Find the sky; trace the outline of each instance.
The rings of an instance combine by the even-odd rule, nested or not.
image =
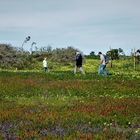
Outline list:
[[[132,48],[140,49],[140,0],[0,0],[0,43],[6,43],[16,47],[21,47],[23,42],[27,36],[31,37],[30,41],[24,44],[24,49],[29,50],[31,46],[32,42],[36,42],[36,46],[39,48],[45,46],[51,45],[53,49],[54,48],[64,48],[68,46],[72,46],[81,50],[84,54],[88,54],[93,50],[96,54],[100,51],[104,53],[110,49],[110,47],[115,49],[118,48],[122,48],[126,54],[130,54]]]

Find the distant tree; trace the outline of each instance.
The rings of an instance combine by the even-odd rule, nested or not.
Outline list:
[[[95,52],[93,50],[91,53],[90,51],[90,56],[95,56]]]
[[[139,48],[136,52],[139,54],[140,54],[140,50]]]
[[[96,55],[94,51],[92,51],[88,54],[90,55],[86,55],[84,56],[88,59],[98,59],[98,55]]]
[[[106,54],[108,55],[110,62],[110,67],[113,67],[113,60],[119,59],[119,50],[117,49],[112,49],[110,48],[109,52],[108,50]]]
[[[118,51],[119,55],[124,55],[125,54],[122,48],[119,48]]]
[[[34,46],[35,48],[36,42],[32,42],[30,50],[32,55],[33,49]]]
[[[111,50],[107,52],[108,57],[109,56],[111,60],[114,60],[119,59],[119,53],[118,49],[111,49]]]
[[[27,36],[23,42],[22,45],[21,50],[24,51],[23,48],[24,44],[28,42],[31,38],[30,36]]]

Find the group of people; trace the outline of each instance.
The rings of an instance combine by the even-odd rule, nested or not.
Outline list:
[[[81,53],[80,52],[76,52],[75,63],[74,74],[76,74],[78,68],[80,72],[84,75],[85,75],[85,72],[82,66],[83,64],[83,57]],[[98,75],[100,75],[103,71],[105,76],[107,75],[106,65],[108,62],[106,60],[106,56],[101,52],[98,53],[98,54],[100,57],[100,63],[98,71]],[[43,63],[43,67],[45,72],[48,72],[48,65],[47,60],[48,59],[44,58]]]

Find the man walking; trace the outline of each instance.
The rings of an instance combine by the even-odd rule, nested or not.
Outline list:
[[[102,72],[103,71],[105,76],[106,75],[107,75],[106,65],[105,56],[101,53],[103,52],[99,52],[98,54],[100,57],[100,66],[99,67],[98,74],[99,76]]]
[[[74,69],[74,73],[75,75],[78,68],[82,74],[85,75],[85,73],[82,67],[82,64],[83,58],[80,52],[76,52],[76,57],[75,61],[76,59],[76,64]]]

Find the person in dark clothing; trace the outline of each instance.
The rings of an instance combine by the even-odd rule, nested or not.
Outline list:
[[[76,57],[75,61],[76,59],[76,64],[74,69],[74,73],[75,75],[78,68],[82,74],[85,75],[85,73],[82,66],[83,58],[80,52],[76,52]]]
[[[82,67],[82,55],[81,54],[77,54],[76,57],[76,66],[78,67]]]

